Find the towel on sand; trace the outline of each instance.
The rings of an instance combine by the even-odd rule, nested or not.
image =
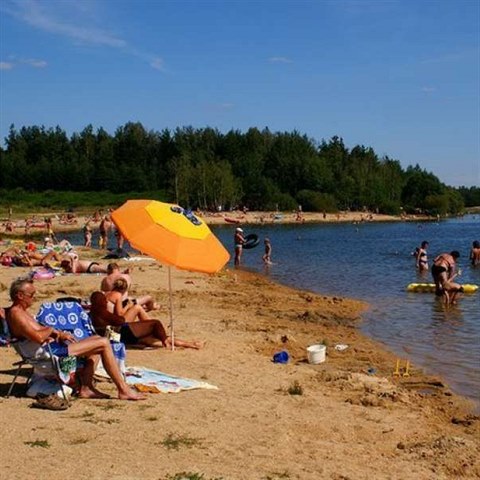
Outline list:
[[[177,393],[183,390],[202,389],[213,389],[218,390],[218,387],[205,382],[169,375],[165,373],[140,366],[127,367],[125,373],[127,383],[132,386],[143,392],[158,393]],[[104,376],[109,377],[105,372],[97,368],[95,375]]]
[[[162,372],[148,369],[144,367],[130,367],[126,369],[126,379],[128,384],[133,386],[140,385],[151,387],[156,387],[161,393],[177,393],[183,390],[200,389],[198,388],[209,389],[219,389],[216,386],[200,381],[169,375]],[[151,391],[154,392],[153,388]]]

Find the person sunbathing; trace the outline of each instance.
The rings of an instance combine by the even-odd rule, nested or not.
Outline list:
[[[129,297],[128,292],[132,284],[132,280],[129,269],[124,270],[122,273],[118,264],[114,262],[107,264],[107,276],[102,279],[100,289],[104,292],[109,292],[113,290],[114,283],[117,279],[122,278],[126,280],[127,284],[127,290],[121,295],[124,307],[129,299],[135,303],[143,307],[143,309],[147,312],[161,308],[154,300],[151,295],[145,295],[135,298],[136,299]]]
[[[121,341],[127,345],[141,345],[158,348],[161,347],[171,348],[171,337],[167,336],[165,329],[159,320],[150,319],[127,321],[125,317],[109,310],[107,296],[102,292],[98,291],[92,293],[90,298],[91,302],[90,315],[94,326],[97,332],[103,335],[105,334],[107,326],[113,327],[115,331],[119,332],[121,337]],[[174,345],[180,347],[198,349],[202,348],[204,343],[200,341],[187,341],[175,338]]]
[[[1,253],[0,254],[0,263],[4,266],[12,266],[14,257],[20,254],[21,250],[16,247],[9,247],[9,248]]]
[[[10,287],[10,297],[13,303],[7,314],[7,321],[10,333],[26,346],[37,347],[48,341],[52,351],[57,357],[75,356],[83,357],[85,361],[85,366],[79,373],[81,384],[78,397],[85,398],[108,398],[109,396],[97,390],[93,384],[93,376],[96,365],[101,357],[104,367],[114,383],[118,392],[118,398],[122,400],[141,400],[145,399],[144,395],[134,393],[127,385],[117,365],[109,340],[97,335],[78,341],[68,332],[58,331],[51,327],[40,325],[28,310],[33,304],[36,291],[33,280],[22,278],[14,281]]]
[[[46,254],[43,254],[39,252],[23,251],[13,257],[13,263],[18,266],[25,267],[33,267],[38,266],[51,267],[53,262],[60,262],[61,258],[59,254],[55,251],[51,251]]]
[[[99,263],[94,261],[80,260],[76,254],[72,255],[68,255],[62,259],[60,266],[67,273],[107,273],[107,268]]]

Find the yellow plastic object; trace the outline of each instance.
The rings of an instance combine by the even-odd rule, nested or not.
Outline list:
[[[422,292],[431,293],[435,292],[435,284],[431,283],[412,283],[407,286],[407,292]],[[474,293],[478,290],[479,286],[474,284],[466,284],[462,285],[464,293]]]

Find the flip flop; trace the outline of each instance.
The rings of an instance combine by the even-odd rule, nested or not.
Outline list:
[[[59,397],[55,393],[50,395],[38,395],[35,402],[30,407],[34,408],[44,409],[56,411],[65,410],[69,408],[70,406],[69,402]]]

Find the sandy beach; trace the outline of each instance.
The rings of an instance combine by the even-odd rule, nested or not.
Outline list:
[[[299,216],[297,212],[270,212],[250,211],[245,212],[235,211],[233,212],[196,212],[210,225],[235,225],[278,224],[319,223],[351,223],[374,222],[417,221],[433,221],[435,218],[419,215],[409,215],[399,216],[380,214],[369,212],[349,212],[343,211],[336,213],[303,212]],[[33,226],[29,230],[28,238],[38,238],[43,236],[47,233],[47,229],[44,225],[44,217],[51,217],[53,231],[57,234],[81,229],[87,220],[92,216],[94,212],[84,212],[78,213],[71,223],[67,224],[60,219],[64,213],[51,211],[33,216]],[[0,238],[25,238],[25,221],[27,217],[32,220],[32,215],[20,215],[14,213],[11,219],[14,228],[11,232],[6,231],[7,217],[1,220]],[[95,236],[98,232],[99,222],[90,222]]]
[[[114,400],[74,400],[72,407],[64,413],[30,409],[31,399],[25,397],[19,384],[13,397],[5,398],[17,356],[11,347],[0,349],[0,400],[3,422],[3,453],[0,464],[6,479],[45,479],[67,470],[78,479],[179,479],[181,471],[193,474],[184,478],[221,479],[443,479],[480,477],[480,422],[468,401],[452,393],[442,379],[425,375],[413,364],[409,376],[393,376],[397,358],[377,343],[361,335],[356,327],[367,304],[347,299],[322,296],[273,284],[268,279],[239,270],[225,270],[213,276],[173,270],[174,312],[177,337],[206,340],[203,350],[127,350],[127,365],[153,368],[169,374],[205,381],[217,386],[219,390],[196,390],[171,394],[150,394],[146,402],[131,403]],[[134,262],[121,261],[121,266],[133,266],[134,294],[149,293],[164,307],[153,316],[168,324],[167,269],[153,260]],[[65,295],[86,297],[100,285],[100,275],[69,275],[37,283],[36,311],[41,302]],[[8,305],[8,287],[12,279],[27,273],[28,269],[0,267],[0,305]],[[318,365],[308,364],[306,346],[320,342],[328,344],[326,361]],[[288,350],[291,359],[287,365],[272,363],[274,352]],[[82,258],[99,258],[99,252],[79,249]],[[114,395],[113,385],[102,381],[98,388]],[[349,346],[341,352],[334,347],[340,344]],[[405,352],[402,368],[409,356]]]

